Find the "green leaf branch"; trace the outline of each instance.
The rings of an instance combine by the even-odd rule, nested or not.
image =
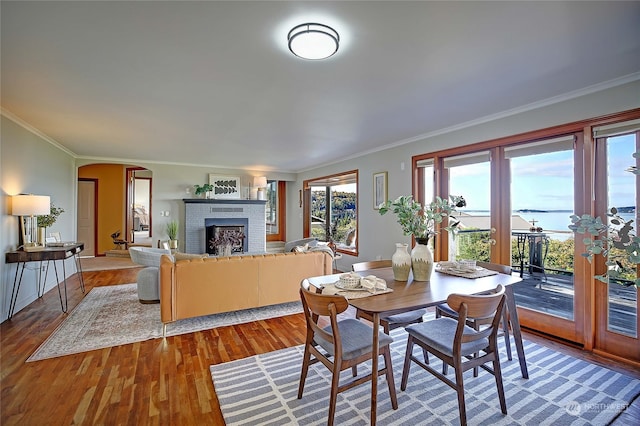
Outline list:
[[[207,192],[211,191],[214,189],[212,184],[206,184],[202,185],[194,185],[195,190],[195,194],[198,195],[203,194]]]
[[[434,200],[423,207],[421,203],[415,201],[411,195],[403,195],[392,201],[390,200],[379,205],[379,215],[384,215],[389,212],[395,213],[398,223],[402,228],[404,235],[412,235],[417,238],[427,238],[431,235],[436,234],[436,225],[441,223],[454,212],[457,208],[466,206],[466,202],[462,196],[450,196],[448,200],[436,196]],[[454,223],[443,228],[449,232],[456,232],[458,223]]]
[[[57,207],[51,202],[50,209],[50,214],[46,215],[41,215],[37,216],[37,223],[38,227],[42,227],[47,228],[51,227],[57,220],[58,217],[65,211],[63,208]]]
[[[640,264],[640,239],[636,234],[633,224],[634,219],[626,220],[619,215],[619,210],[613,206],[606,214],[607,220],[606,224],[600,217],[594,217],[587,214],[581,216],[571,215],[572,224],[568,226],[574,233],[586,235],[583,241],[587,252],[580,254],[591,262],[595,256],[600,255],[605,258],[606,270],[604,274],[593,276],[598,280],[609,284],[611,280],[624,285],[627,280],[623,274],[630,273],[636,278],[631,282],[640,288],[640,280],[637,276],[636,270],[630,270]],[[634,165],[625,170],[639,176],[640,172]],[[640,159],[640,152],[635,152],[632,157]]]

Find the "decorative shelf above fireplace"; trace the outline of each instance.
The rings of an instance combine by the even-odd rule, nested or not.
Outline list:
[[[212,204],[249,204],[266,205],[266,200],[257,200],[235,199],[216,199],[194,198],[182,199],[186,203]]]

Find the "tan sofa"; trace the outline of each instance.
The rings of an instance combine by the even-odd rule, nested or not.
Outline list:
[[[160,264],[160,287],[161,319],[164,324],[182,319],[213,314],[295,301],[299,300],[300,282],[305,278],[332,273],[332,256],[324,251],[318,252],[288,253],[223,257],[212,257],[173,261],[170,256],[163,255]]]

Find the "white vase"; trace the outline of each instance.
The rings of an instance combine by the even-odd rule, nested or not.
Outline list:
[[[416,281],[429,281],[433,270],[434,264],[433,254],[428,244],[428,238],[416,238],[416,244],[411,252],[411,260],[413,275],[413,279]]]
[[[399,281],[407,281],[408,279],[411,268],[411,256],[408,252],[408,244],[400,243],[396,243],[396,250],[391,258],[392,262],[392,266],[394,275],[394,280]]]
[[[38,245],[45,246],[46,244],[46,227],[38,227],[38,237],[37,239]]]

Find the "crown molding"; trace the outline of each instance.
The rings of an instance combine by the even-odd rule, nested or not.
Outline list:
[[[0,108],[0,115],[5,117],[26,130],[42,139],[69,155],[74,159],[78,158],[76,154],[55,140],[23,120],[14,114],[10,112],[3,108]]]
[[[427,139],[512,116],[544,107],[584,96],[636,81],[640,79],[640,71],[619,78],[596,84],[512,109],[482,117],[452,126],[393,142],[380,147],[360,152],[351,156],[344,157],[339,160],[318,165],[302,170],[294,170],[290,171],[278,170],[278,172],[297,174],[313,170],[389,149]],[[204,167],[235,170],[254,170],[249,168],[229,168],[228,166],[186,163],[164,161],[83,156],[79,156],[58,142],[4,108],[0,108],[0,115],[2,115],[76,159],[96,161],[126,163],[131,164],[142,163],[196,167]],[[264,171],[270,171],[265,168]]]

